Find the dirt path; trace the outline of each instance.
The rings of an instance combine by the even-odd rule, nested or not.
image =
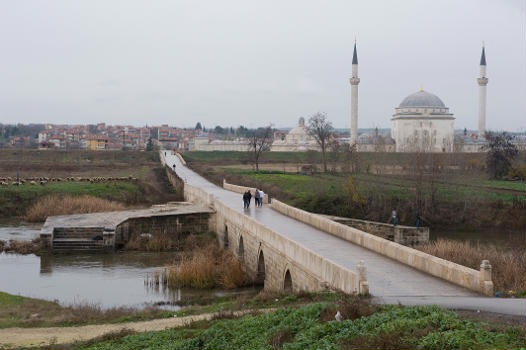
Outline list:
[[[12,328],[0,329],[0,348],[7,347],[36,346],[41,346],[53,344],[73,343],[79,341],[85,341],[105,335],[105,334],[118,332],[124,329],[130,330],[135,332],[158,331],[166,329],[184,326],[196,321],[205,320],[210,320],[219,313],[208,313],[204,314],[175,318],[157,319],[149,321],[121,323],[117,324],[110,324],[92,325],[73,327],[22,328]],[[234,311],[234,316],[242,316],[255,310]],[[257,312],[269,312],[273,309],[264,309]]]

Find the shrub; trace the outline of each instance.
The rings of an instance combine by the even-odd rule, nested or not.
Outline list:
[[[26,221],[33,222],[44,222],[48,216],[89,213],[98,212],[123,210],[127,209],[123,204],[92,196],[85,195],[83,196],[49,196],[40,199],[29,208],[24,218]]]
[[[478,270],[482,261],[488,259],[493,268],[492,275],[495,291],[500,291],[500,295],[506,295],[511,291],[515,292],[526,289],[526,255],[525,245],[524,242],[516,242],[505,248],[499,248],[490,244],[473,244],[469,242],[458,241],[449,239],[439,239],[416,248],[429,254]]]
[[[205,289],[219,286],[224,288],[231,289],[237,288],[246,285],[250,282],[239,260],[231,252],[225,251],[220,249],[215,241],[209,243],[201,247],[197,247],[192,251],[186,251],[182,254],[178,263],[164,268],[161,272],[157,272],[147,278],[146,283],[152,285],[162,285],[175,288],[185,287]]]

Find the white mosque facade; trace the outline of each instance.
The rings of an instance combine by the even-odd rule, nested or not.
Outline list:
[[[452,152],[454,149],[454,119],[453,114],[449,112],[449,108],[435,95],[423,90],[421,90],[406,97],[395,110],[395,113],[391,120],[391,136],[395,143],[397,152],[413,152],[417,151],[436,152]]]

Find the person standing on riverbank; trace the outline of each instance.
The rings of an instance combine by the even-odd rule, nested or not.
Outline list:
[[[397,226],[398,222],[398,218],[396,210],[393,210],[391,216],[389,220],[390,221],[388,222],[393,224],[393,226]]]

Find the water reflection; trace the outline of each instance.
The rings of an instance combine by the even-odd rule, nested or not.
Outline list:
[[[16,223],[6,222],[0,221],[0,240],[8,241],[11,240],[31,240],[40,236],[41,223],[36,224],[26,223]]]
[[[144,283],[146,276],[173,261],[176,253],[123,252],[111,254],[53,255],[44,255],[40,257],[34,255],[0,254],[0,290],[8,293],[57,301],[64,305],[79,303],[94,303],[99,304],[104,308],[115,306],[127,306],[142,307],[153,304],[172,305],[176,302],[190,298],[208,297],[212,295],[223,295],[231,293],[256,293],[253,288],[231,291],[213,290],[205,291],[186,289],[172,289],[160,287],[152,288]]]

